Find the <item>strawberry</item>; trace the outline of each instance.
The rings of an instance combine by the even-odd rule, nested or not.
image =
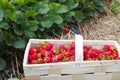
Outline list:
[[[31,60],[30,63],[31,64],[36,64],[36,61],[35,60]]]
[[[57,52],[56,51],[56,47],[52,47],[50,51],[53,53]]]
[[[92,60],[97,61],[98,59],[94,57],[93,56]]]
[[[30,62],[33,58],[32,55],[28,55],[28,59]]]
[[[67,28],[65,28],[64,31],[64,33],[67,33],[65,34],[69,33],[70,30]]]
[[[47,53],[47,51],[45,50],[41,50],[41,52],[40,52],[43,58],[44,57],[45,57]]]
[[[110,50],[110,46],[108,45],[104,45],[103,49],[106,51],[109,51]]]
[[[56,55],[58,61],[62,61],[63,57],[63,55],[59,53],[60,54]]]
[[[38,54],[42,49],[42,47],[38,47],[37,50]]]
[[[70,44],[70,49],[73,50],[75,49],[75,43],[73,41],[71,45]]]
[[[113,60],[120,60],[120,57],[117,57]]]
[[[75,61],[75,56],[72,56],[70,59],[70,61]]]
[[[39,54],[35,53],[32,55],[33,59],[35,59],[39,56],[37,55]]]
[[[29,53],[30,54],[32,55],[33,54],[37,52],[37,49],[33,48],[30,48]]]
[[[48,43],[47,47],[48,45],[48,50],[52,50],[51,49],[53,46],[53,44],[49,43]]]
[[[70,55],[71,57],[70,52],[66,52],[65,55],[65,57],[70,57]]]
[[[66,50],[66,49],[65,45],[61,44],[63,45],[60,45],[59,49],[62,50]]]
[[[45,57],[44,60],[47,64],[48,63],[52,62],[52,58],[50,57]]]
[[[48,46],[44,45],[42,47],[43,50],[48,50],[49,49]]]
[[[75,56],[75,50],[71,50],[70,52],[71,56]]]
[[[87,60],[91,58],[90,54],[86,54],[85,56],[85,60]]]
[[[92,58],[95,57],[96,57],[97,53],[94,51],[92,51],[91,54],[90,54]]]
[[[110,56],[111,55],[111,51],[105,51],[104,53],[106,57]]]
[[[53,57],[52,59],[52,63],[54,63],[58,62],[57,58]]]
[[[38,62],[40,64],[44,63],[44,61],[41,57],[40,59],[39,57]]]
[[[104,15],[107,16],[107,12],[106,11],[104,11],[102,12],[100,13]]]
[[[47,54],[47,56],[52,57],[53,56],[53,52],[52,51],[48,51]]]

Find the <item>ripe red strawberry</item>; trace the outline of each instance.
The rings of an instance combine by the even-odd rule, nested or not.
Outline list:
[[[97,56],[100,61],[103,57],[104,56],[103,53],[98,53]]]
[[[47,51],[45,50],[41,50],[41,52],[40,52],[43,58],[44,57],[45,57],[47,53]]]
[[[56,54],[56,57],[58,61],[62,61],[63,57],[63,55],[62,54],[58,54],[57,56]]]
[[[39,54],[42,49],[42,47],[38,47],[37,50],[37,51]]]
[[[63,45],[60,45],[59,49],[62,50],[66,50],[66,49],[65,45],[61,44]]]
[[[85,60],[87,60],[91,58],[90,54],[86,54],[85,56]]]
[[[104,53],[106,57],[110,56],[111,55],[111,51],[105,51]]]
[[[40,59],[39,57],[38,62],[40,64],[44,63],[44,61],[41,57]]]
[[[70,53],[71,52],[65,52],[65,57],[69,58],[71,56]]]
[[[100,13],[104,15],[107,16],[107,12],[106,11],[104,11],[102,12]]]
[[[75,50],[71,50],[70,52],[71,56],[75,56]]]
[[[52,59],[52,63],[54,63],[58,62],[57,58],[53,57]]]
[[[76,49],[75,48],[75,43],[73,43],[75,42],[71,43],[70,48],[72,50]]]
[[[69,33],[70,30],[67,28],[65,28],[64,31],[64,33],[67,33],[65,34]]]
[[[111,55],[112,55],[114,59],[118,57],[118,52],[112,52]]]
[[[48,50],[50,50],[53,46],[53,44],[49,43],[48,43],[47,47],[48,45]]]
[[[113,52],[117,52],[117,48],[113,47],[115,46],[110,46],[110,50]]]
[[[44,60],[47,64],[48,63],[52,62],[52,58],[50,57],[45,57]]]
[[[83,52],[84,56],[87,54],[88,54],[88,49],[84,48]]]
[[[30,61],[30,64],[36,64],[36,62],[37,61],[34,60]]]
[[[113,60],[120,60],[120,57],[117,57]]]
[[[75,56],[72,56],[70,59],[70,61],[75,61]]]
[[[109,51],[110,49],[110,45],[104,45],[103,49],[106,51]]]
[[[36,53],[32,54],[32,58],[35,59],[38,57],[37,51]]]
[[[48,57],[52,57],[53,56],[53,52],[51,51],[47,51],[47,55]]]
[[[48,50],[49,49],[47,45],[43,45],[42,48],[44,50]]]
[[[28,59],[30,62],[33,58],[32,55],[28,55]]]
[[[29,53],[30,54],[32,55],[33,54],[37,52],[37,49],[33,48],[30,48]]]
[[[57,52],[56,51],[56,47],[52,47],[50,51],[53,53]]]
[[[92,58],[95,57],[96,57],[97,53],[94,51],[92,51],[91,54],[90,54]]]
[[[97,61],[98,59],[94,57],[93,56],[92,60]]]

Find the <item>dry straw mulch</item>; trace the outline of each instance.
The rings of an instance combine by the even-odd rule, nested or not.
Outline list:
[[[116,41],[120,42],[120,14],[118,18],[118,16],[106,16],[103,18],[98,19],[98,18],[93,20],[88,23],[90,24],[86,23],[82,24],[83,25],[82,28],[84,39],[88,39],[99,40],[118,40]]]
[[[77,24],[79,26],[79,30],[84,39],[89,40],[115,40],[119,42],[120,44],[120,7],[117,8],[117,9],[119,13],[118,15],[114,15],[108,8],[106,5],[105,7],[107,14],[107,16],[101,15],[96,15],[90,20],[83,23]],[[74,37],[74,33],[71,29],[70,33],[65,35],[66,34],[62,34],[60,39],[73,39]],[[115,1],[119,1],[120,3],[120,0],[112,0]],[[71,28],[71,25],[70,26]]]

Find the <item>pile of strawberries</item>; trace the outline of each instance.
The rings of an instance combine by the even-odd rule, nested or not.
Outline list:
[[[84,45],[83,49],[84,51],[84,60],[88,61],[89,60],[95,60],[93,61],[100,60],[120,60],[119,54],[117,50],[114,46],[108,45],[104,45],[102,49],[93,48],[92,46]]]
[[[51,63],[64,62],[75,61],[75,44],[73,41],[71,44],[67,45],[62,44],[57,47],[52,44],[48,42],[43,42],[45,43],[41,44],[35,48],[30,48],[28,58],[28,63],[31,64],[36,64]]]

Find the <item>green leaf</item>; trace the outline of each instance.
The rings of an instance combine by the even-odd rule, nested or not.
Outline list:
[[[46,3],[40,2],[36,4],[36,12],[40,13],[41,14],[45,14],[50,10],[48,4]]]
[[[119,13],[117,9],[117,7],[119,7],[120,6],[120,2],[112,2],[109,7],[110,10],[116,15]]]
[[[3,33],[0,32],[0,43],[3,39]]]
[[[68,0],[59,0],[59,3],[63,3],[67,1]]]
[[[53,21],[58,24],[61,24],[63,21],[62,17],[59,15],[54,15],[52,18]]]
[[[81,2],[84,4],[85,4],[86,0],[78,0]]]
[[[17,11],[14,11],[10,13],[9,16],[10,19],[15,22],[17,21]]]
[[[24,0],[13,0],[14,3],[22,5],[23,3],[24,5]]]
[[[21,36],[23,33],[23,29],[19,26],[15,26],[14,31],[16,34]]]
[[[25,46],[25,41],[23,40],[20,40],[13,42],[13,47],[18,48],[24,48]]]
[[[36,21],[31,21],[27,27],[28,30],[35,31],[38,29],[38,22]]]
[[[104,6],[101,0],[93,0],[93,2],[98,10],[101,12],[105,11],[104,10]]]
[[[0,21],[2,21],[4,16],[2,9],[0,9]]]
[[[35,37],[35,33],[34,32],[29,30],[25,30],[25,32],[24,32],[26,36],[30,37],[31,38]]]
[[[75,16],[74,16],[77,21],[80,22],[82,21],[83,17],[83,15],[81,11],[73,11],[75,12]]]
[[[75,12],[73,11],[69,11],[69,12],[65,14],[63,18],[65,19],[63,20],[70,21],[73,19],[71,18],[75,16]]]
[[[63,5],[58,5],[60,6],[56,7],[56,13],[66,13],[68,10],[67,6]]]
[[[78,7],[79,3],[74,2],[74,0],[69,0],[67,3],[68,8],[71,10],[72,10]]]
[[[1,57],[0,59],[0,71],[1,71],[6,67],[6,63]]]
[[[6,29],[6,30],[10,28],[8,24],[9,23],[4,22],[0,22],[0,28],[5,29]]]
[[[25,13],[26,18],[28,18],[34,15],[35,11],[34,13],[34,10],[27,10]]]
[[[53,21],[48,18],[49,19],[46,19],[41,21],[41,25],[45,28],[50,28],[52,26],[53,22]]]
[[[65,13],[69,10],[68,9],[66,5],[58,4],[60,3],[53,3],[55,2],[49,4],[49,5],[51,9],[50,12],[51,10],[53,14],[56,13]]]

